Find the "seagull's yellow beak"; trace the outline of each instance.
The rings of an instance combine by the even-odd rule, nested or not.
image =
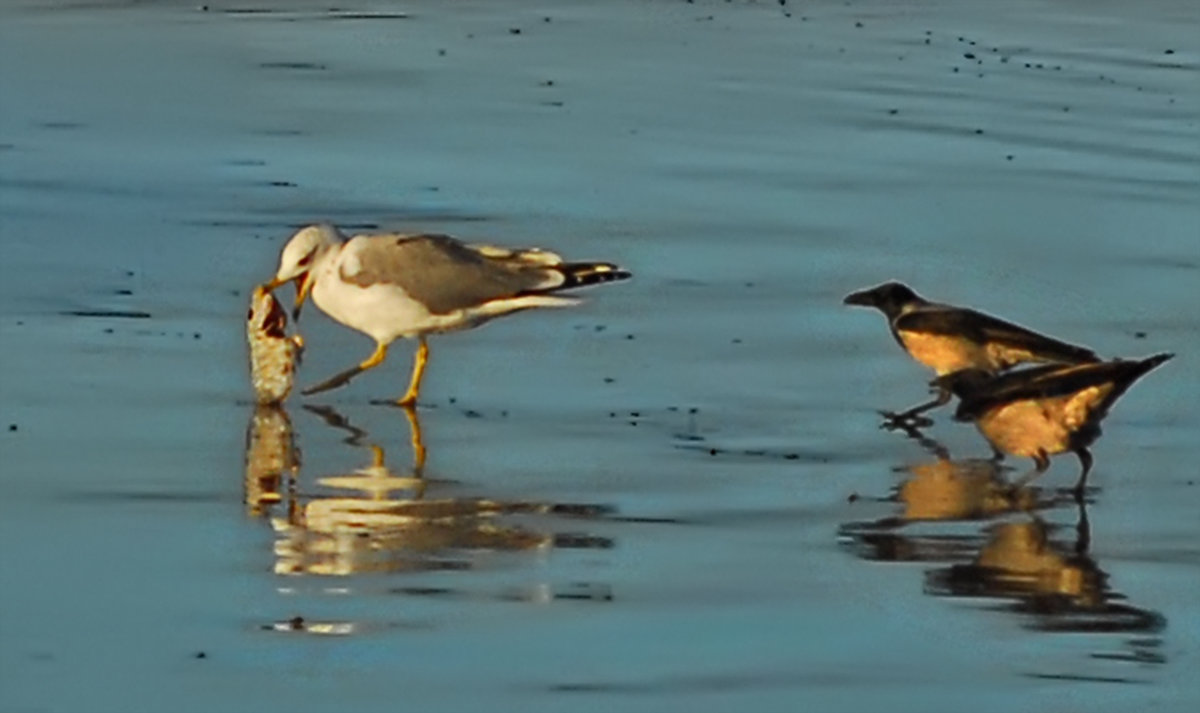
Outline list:
[[[261,285],[261,289],[267,292],[271,292],[289,280],[281,280],[277,278],[273,278],[273,279]]]
[[[293,321],[298,322],[302,306],[311,291],[314,279],[313,272],[309,270],[296,279],[298,280],[296,291],[296,297],[293,312]]]

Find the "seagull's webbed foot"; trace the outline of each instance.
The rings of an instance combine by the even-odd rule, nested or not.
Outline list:
[[[393,400],[373,401],[373,404],[390,405],[412,410],[416,407],[420,385],[429,357],[429,347],[426,339],[423,335],[419,337],[418,346],[414,358],[414,364],[409,386],[403,396]]]

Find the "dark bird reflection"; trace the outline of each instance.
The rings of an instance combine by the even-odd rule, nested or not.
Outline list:
[[[999,598],[1011,602],[1001,608],[1032,617],[1025,625],[1040,631],[1153,633],[1164,629],[1165,619],[1161,614],[1125,603],[1124,596],[1110,589],[1109,577],[1088,553],[1090,530],[1085,506],[1079,505],[1079,521],[1074,528],[1074,537],[1058,538],[1055,528],[1034,515],[1024,521],[995,523],[986,529],[986,541],[972,561],[927,571],[924,591],[935,596]]]
[[[329,426],[346,432],[344,442],[361,449],[365,463],[349,471],[314,478],[312,487],[302,483],[300,455],[287,413],[278,407],[258,407],[251,416],[247,437],[245,500],[250,515],[266,516],[276,534],[274,571],[279,574],[340,576],[356,574],[475,569],[486,561],[489,554],[544,551],[556,548],[611,548],[613,541],[601,535],[559,531],[565,522],[596,521],[611,514],[612,508],[604,505],[543,503],[507,500],[496,497],[449,497],[438,491],[451,489],[448,480],[429,480],[424,473],[426,454],[415,410],[404,410],[409,420],[413,465],[398,471],[388,465],[384,446],[369,441],[370,435],[330,407],[304,406]]]
[[[839,532],[842,545],[863,559],[882,562],[920,562],[940,565],[924,573],[924,592],[932,596],[982,598],[1001,601],[997,608],[1024,616],[1023,625],[1032,630],[1050,632],[1114,632],[1142,635],[1128,640],[1129,651],[1094,656],[1156,663],[1164,660],[1158,650],[1162,640],[1151,635],[1164,629],[1166,621],[1160,613],[1130,605],[1122,594],[1111,589],[1109,577],[1090,554],[1091,528],[1085,503],[1068,494],[1009,484],[1004,469],[996,460],[952,460],[946,448],[913,427],[905,432],[932,454],[934,459],[896,468],[906,476],[886,500],[895,503],[895,513],[877,520],[843,523]],[[1050,524],[1042,515],[1061,508],[1075,511],[1075,526]]]

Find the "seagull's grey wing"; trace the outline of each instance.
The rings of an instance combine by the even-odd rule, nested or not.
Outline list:
[[[525,293],[552,289],[564,283],[563,274],[551,266],[489,254],[445,235],[423,234],[419,235],[386,235],[355,238],[346,248],[353,250],[357,259],[345,259],[339,276],[342,280],[365,287],[376,284],[392,284],[436,314],[444,314]]]

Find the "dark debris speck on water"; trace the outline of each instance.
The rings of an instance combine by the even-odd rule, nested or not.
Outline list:
[[[142,311],[110,310],[70,310],[60,313],[67,316],[71,316],[95,318],[115,318],[138,319],[147,319],[152,316],[150,313]]]

